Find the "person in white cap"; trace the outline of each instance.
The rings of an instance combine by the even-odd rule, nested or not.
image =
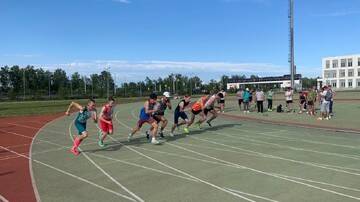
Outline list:
[[[153,117],[157,122],[159,126],[161,121],[162,124],[161,125],[159,134],[161,138],[164,138],[164,136],[163,132],[166,127],[168,123],[168,121],[165,116],[165,112],[167,108],[172,109],[172,106],[170,101],[170,97],[171,97],[169,92],[165,92],[164,91],[163,96],[157,104],[156,109],[157,107],[157,111],[153,114]],[[146,134],[146,135],[149,140],[150,136],[149,132],[146,133]]]

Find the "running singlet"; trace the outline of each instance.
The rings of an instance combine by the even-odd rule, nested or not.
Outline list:
[[[216,97],[216,95],[211,95],[213,96],[209,96],[208,101],[212,101],[211,102],[207,107],[207,109],[213,109],[215,105]]]
[[[105,105],[104,107],[103,114],[103,118],[106,120],[110,120],[112,119],[113,109],[113,108],[108,105]]]
[[[180,110],[180,103],[183,102],[184,103],[183,108],[185,108],[188,104],[189,106],[190,102],[185,102],[187,101],[184,100],[180,101],[175,110],[177,112],[181,111]]]
[[[223,95],[223,97],[219,99],[223,101],[224,99],[225,101],[225,95],[226,97],[225,92],[219,92]]]
[[[150,114],[147,114],[144,106],[143,108],[142,106],[139,117],[141,121],[142,120],[147,120],[151,117]],[[149,102],[148,106],[148,110],[153,110],[153,109],[155,105],[156,104],[150,104]]]
[[[201,111],[207,100],[208,96],[204,96],[202,97],[192,106],[192,110],[197,111]]]
[[[86,106],[82,111],[83,112],[79,112],[77,117],[76,120],[77,121],[81,123],[86,123],[87,121],[91,116],[91,112],[89,111],[88,110]]]
[[[166,101],[161,100],[160,102],[159,100],[159,107],[157,112],[156,113],[156,114],[163,115],[165,112],[168,106],[167,104],[171,101],[167,100],[164,100]]]

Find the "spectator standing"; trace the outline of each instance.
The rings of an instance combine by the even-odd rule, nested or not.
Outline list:
[[[246,88],[246,89],[243,94],[244,109],[244,113],[248,113],[251,111],[249,111],[250,95],[249,88]]]
[[[244,92],[243,89],[240,88],[236,94],[237,98],[240,111],[241,111],[241,105],[243,102],[243,96]]]
[[[256,94],[255,92],[256,98],[258,113],[261,113],[259,112],[263,113],[263,104],[265,97],[264,93],[261,89],[257,89]]]

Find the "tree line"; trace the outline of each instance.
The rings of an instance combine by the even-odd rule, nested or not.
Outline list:
[[[180,74],[171,74],[164,78],[152,79],[146,77],[144,81],[138,82],[123,82],[119,85],[117,85],[112,74],[108,71],[103,71],[98,74],[92,74],[88,76],[75,72],[69,75],[62,69],[58,68],[53,71],[46,70],[32,66],[20,67],[16,65],[10,67],[6,66],[1,67],[0,72],[0,100],[30,100],[53,99],[63,99],[86,98],[90,97],[99,98],[104,98],[110,95],[118,97],[129,97],[144,96],[154,92],[161,92],[168,91],[172,93],[181,95],[186,94],[200,94],[206,91],[226,89],[229,79],[247,78],[245,75],[235,75],[229,76],[223,75],[219,81],[212,79],[208,83],[204,83],[197,75],[191,77]],[[303,78],[303,87],[307,88],[316,84],[316,79]],[[257,78],[257,75],[251,75],[250,78]]]

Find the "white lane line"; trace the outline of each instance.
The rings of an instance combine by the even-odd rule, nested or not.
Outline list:
[[[6,155],[8,156],[4,156],[0,158],[0,161],[8,160],[18,158],[20,157],[17,155]],[[23,152],[19,154],[27,155],[29,153],[25,152]]]
[[[0,202],[9,202],[7,199],[0,194]]]
[[[278,201],[274,200],[264,197],[248,193],[237,190],[236,190],[229,188],[225,188],[233,192],[246,195],[261,199],[272,202],[280,202]]]
[[[32,153],[34,142],[36,138],[40,133],[42,131],[49,125],[63,118],[63,116],[58,117],[50,121],[45,124],[40,128],[38,130],[34,137],[32,137],[31,146],[30,144],[29,153],[29,167],[32,184],[36,198],[37,202],[41,202],[41,199],[37,188],[36,181],[36,180],[33,173],[32,158]],[[46,141],[40,140],[38,141],[42,142],[46,142],[50,144],[52,143]],[[21,124],[20,125],[21,127]]]
[[[306,179],[292,176],[282,175],[284,174],[273,173],[273,174],[287,178],[295,179],[308,182],[319,184],[325,185],[329,186],[343,189],[351,191],[360,192],[360,189],[353,188],[349,187],[341,186],[328,183],[316,181],[314,180]]]
[[[159,151],[150,149],[144,148],[139,147],[138,149],[141,149],[147,151],[163,154],[164,155],[173,156],[186,159],[199,161],[204,162],[211,164],[220,165],[234,168],[239,169],[243,169],[236,166],[231,165],[223,163],[222,163],[215,161],[210,161],[203,159],[192,157],[181,155],[175,154],[168,152]],[[279,175],[283,177],[291,178],[314,183],[326,185],[330,186],[344,189],[352,191],[360,191],[360,190],[354,189],[354,188],[337,185],[314,180],[301,178],[290,176],[283,175],[281,174],[273,173],[271,174],[278,175]],[[186,145],[195,146],[190,144],[189,144],[184,144]],[[207,147],[207,149],[212,149],[214,148]],[[185,143],[176,143],[179,144],[183,144]]]
[[[131,201],[136,202],[134,199],[127,196],[111,190],[102,186],[96,184],[88,180],[70,173],[61,169],[55,167],[37,160],[36,159],[32,159],[32,161],[33,161],[44,166],[52,169],[69,176],[81,181],[87,183],[103,190],[111,193],[123,198]],[[0,147],[8,151],[18,155],[22,157],[30,160],[30,158],[26,156],[1,146]]]
[[[331,165],[316,163],[307,162],[296,160],[281,157],[263,153],[250,150],[244,149],[238,147],[227,145],[219,142],[215,142],[204,138],[193,137],[193,135],[191,138],[201,141],[223,146],[226,147],[237,150],[249,152],[253,153],[260,157],[267,158],[275,159],[292,162],[294,163],[306,165],[310,166],[324,169],[339,172],[357,176],[360,176],[360,173],[353,172],[347,171],[342,169],[345,169],[351,170],[351,168],[348,168],[344,167],[341,169],[339,169]],[[228,152],[234,152],[247,155],[251,155],[251,154],[240,152],[238,152],[231,150]],[[217,148],[211,148],[215,150],[227,151],[229,150],[224,150]],[[226,134],[221,134],[224,135]]]
[[[34,137],[31,137],[14,132],[8,131],[7,131],[0,129],[0,132],[2,132],[6,133],[11,134],[22,137],[29,139],[32,139],[33,141]],[[60,146],[61,146],[61,145],[45,140],[39,139],[39,141],[45,142],[53,145]]]
[[[354,196],[345,194],[338,192],[332,190],[326,189],[309,184],[287,178],[282,177],[278,175],[274,175],[274,174],[263,171],[258,170],[248,167],[243,166],[238,164],[222,160],[215,157],[210,156],[202,153],[191,150],[180,146],[169,143],[166,143],[174,146],[189,152],[193,153],[221,162],[235,166],[240,167],[238,168],[246,169],[259,173],[281,179],[299,184],[312,188],[327,192],[337,195],[341,196],[358,200],[360,200],[360,198],[358,198]],[[116,116],[115,116],[119,123],[129,128],[126,124],[122,123],[118,120]],[[194,138],[190,136],[188,136],[191,138]]]
[[[270,176],[292,182],[316,189],[331,193],[341,196],[358,200],[360,200],[360,198],[355,197],[350,195],[345,194],[331,190],[319,187],[309,184],[294,180],[288,178],[282,177],[278,175],[274,175],[274,174],[259,170],[244,166],[231,162],[220,159],[198,152],[170,143],[166,143],[176,147],[192,153],[198,154],[198,155],[213,159],[220,162],[226,163],[232,165],[237,166],[240,168],[245,169],[269,176]]]
[[[31,129],[39,130],[42,128],[35,127],[30,126],[26,125],[11,123],[7,123],[5,124],[21,127]],[[65,133],[60,132],[56,131],[52,131],[52,133],[61,134],[59,135],[64,135]],[[59,119],[64,117],[60,117],[58,118],[53,120],[45,124],[46,125],[48,125],[50,123],[54,122],[54,121]],[[45,130],[43,129],[42,131],[46,131],[44,132],[49,131],[45,129]],[[45,127],[41,127],[43,128]]]
[[[244,152],[239,152],[226,150],[226,151],[233,152],[249,155],[254,156],[259,156],[265,158],[269,158],[287,161],[300,164],[311,166],[328,170],[344,173],[352,175],[360,176],[360,173],[346,171],[349,170],[356,171],[360,171],[360,170],[346,167],[323,164],[317,163],[307,162],[296,160],[285,158],[268,154],[266,154],[254,151],[231,146],[215,142],[205,139],[198,138],[196,137],[190,136],[190,138],[194,138],[202,141],[206,141],[215,144],[220,145],[234,149],[243,151]],[[211,131],[209,131],[209,132],[220,135],[224,135],[224,133],[219,133]],[[133,117],[135,117],[134,113],[133,109],[131,113]],[[225,151],[217,148],[211,148],[217,150]],[[181,144],[183,143],[179,143],[177,144]],[[273,131],[271,132],[276,132],[274,131]],[[185,143],[184,143],[182,144],[187,144]],[[256,144],[254,143],[253,143],[251,144]],[[346,169],[344,170],[341,169]]]
[[[82,153],[85,157],[87,159],[98,169],[106,176],[112,181],[125,191],[130,194],[130,195],[136,199],[138,200],[136,201],[144,202],[144,200],[134,193],[127,188],[115,179],[103,169],[89,157],[86,153]],[[68,132],[69,130],[69,135],[72,141],[74,140],[73,137],[72,133],[71,128],[73,124],[73,122],[72,121],[69,125]],[[79,150],[82,151],[80,147],[79,146]],[[110,135],[109,137],[111,137]]]
[[[194,178],[190,178],[178,175],[164,171],[163,171],[156,169],[141,165],[134,163],[129,162],[124,160],[113,158],[101,155],[95,154],[91,154],[91,155],[110,160],[114,161],[110,163],[118,162],[129,165],[136,167],[137,167],[149,170],[163,174],[168,175],[179,178],[187,180],[194,182],[198,182],[199,181],[192,179]]]
[[[214,188],[232,195],[242,199],[252,202],[255,200],[252,200],[239,194],[232,192],[216,185],[206,181],[198,178],[185,172],[168,165],[144,154],[132,148],[127,146],[120,142],[110,136],[110,138],[127,148],[136,153],[142,156],[159,164],[177,172],[182,174],[199,181]],[[129,129],[131,129],[130,127],[120,121],[117,117],[118,111],[115,115],[115,119],[116,119],[118,123]]]
[[[343,154],[329,152],[325,152],[321,151],[307,149],[289,146],[287,146],[279,144],[267,142],[265,141],[257,140],[249,138],[251,136],[247,136],[247,138],[243,137],[236,136],[227,134],[222,134],[222,135],[235,139],[239,139],[244,140],[250,142],[254,142],[265,145],[270,145],[275,146],[280,148],[284,148],[297,151],[302,151],[306,152],[322,154],[331,156],[335,156],[339,157],[352,159],[356,160],[360,160],[359,156],[355,155]],[[219,133],[218,133],[216,134],[221,134]],[[233,140],[232,142],[234,142]]]
[[[360,147],[356,146],[347,145],[331,143],[319,141],[309,140],[305,140],[296,138],[284,137],[286,136],[273,135],[269,134],[272,132],[256,132],[244,129],[232,128],[229,129],[241,132],[248,132],[253,134],[257,134],[262,135],[257,137],[261,137],[268,136],[264,138],[266,138],[277,139],[275,138],[285,139],[293,141],[299,141],[314,144],[318,144],[332,146],[347,148],[354,149],[360,149]],[[274,138],[271,138],[272,137]]]

